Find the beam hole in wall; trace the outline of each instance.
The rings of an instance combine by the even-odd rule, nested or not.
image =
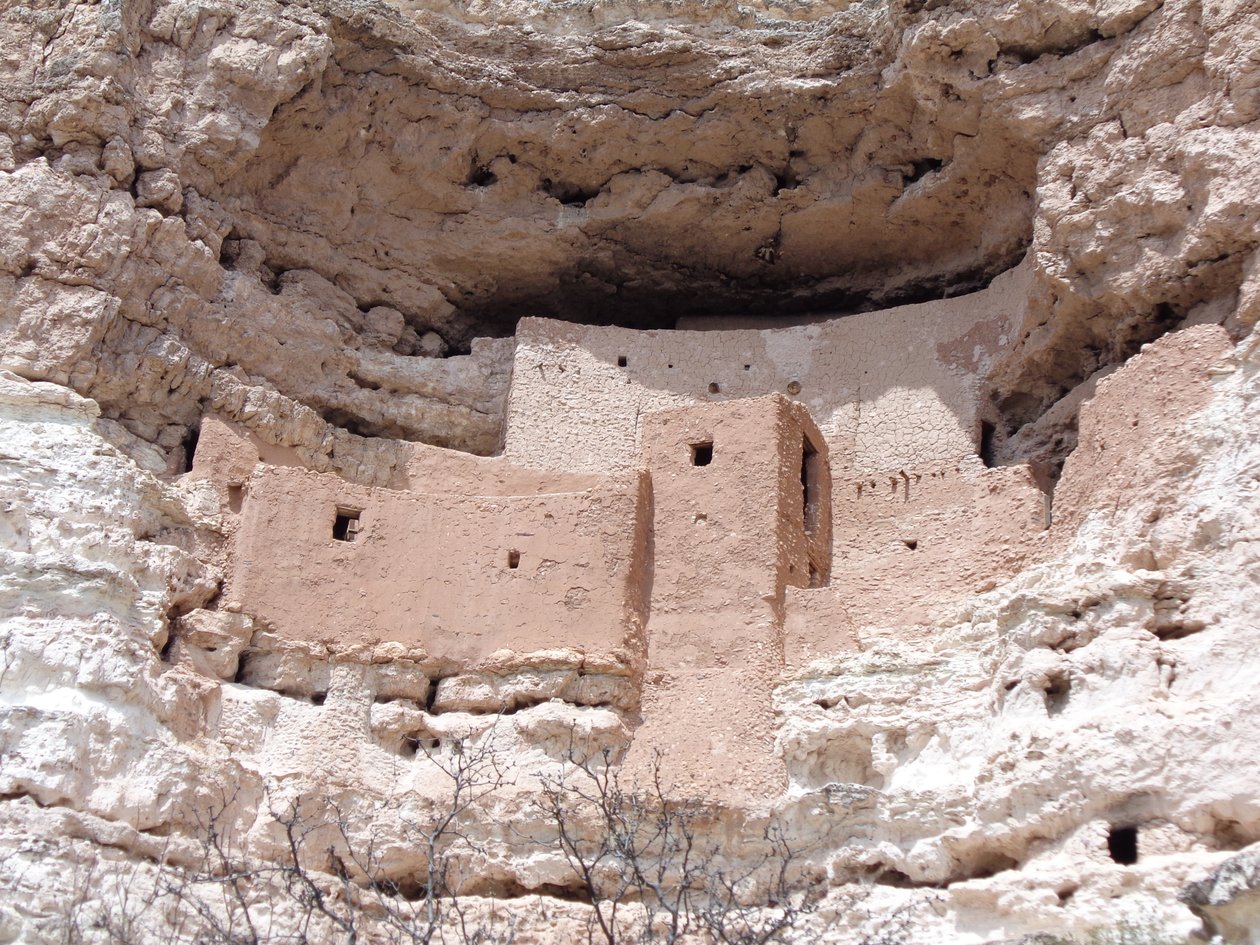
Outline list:
[[[748,364],[744,364],[743,367],[744,371],[750,371],[752,365]]]
[[[698,443],[690,444],[690,448],[691,465],[696,466],[706,466],[712,463],[713,455],[713,443],[709,441]]]
[[[333,530],[333,538],[338,541],[353,542],[357,539],[360,531],[360,520],[361,510],[348,507],[338,506],[335,511]]]
[[[794,380],[788,383],[786,390],[789,395],[794,396],[799,395],[802,388],[800,383]]]
[[[906,548],[912,551],[917,550],[919,544],[917,540],[911,539],[903,539],[903,543]]]
[[[627,355],[620,355],[617,360],[618,367],[627,367],[628,363]]]
[[[708,390],[710,394],[716,394],[720,393],[720,385],[716,382],[711,382],[708,386]]]
[[[521,555],[519,551],[514,549],[508,550],[507,563],[508,568],[514,570],[519,569]]]
[[[1134,826],[1113,826],[1109,829],[1107,841],[1108,854],[1115,863],[1122,865],[1132,865],[1138,863],[1138,829]]]

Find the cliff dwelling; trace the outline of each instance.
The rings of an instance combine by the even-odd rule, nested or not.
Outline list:
[[[1260,8],[1255,0],[874,1],[484,0],[129,0],[0,5],[0,942],[84,945],[569,945],[1140,945],[1260,942],[1260,700],[1254,681],[1260,634],[1260,236]]]

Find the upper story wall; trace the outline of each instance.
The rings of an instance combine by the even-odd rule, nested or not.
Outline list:
[[[573,470],[629,469],[637,460],[645,415],[658,410],[776,392],[787,394],[807,406],[831,448],[833,471],[837,477],[952,460],[976,453],[980,433],[978,380],[991,360],[1011,342],[1006,333],[1011,319],[1024,308],[1028,271],[1022,266],[998,278],[988,289],[966,296],[791,328],[766,330],[638,331],[529,319],[520,322],[505,434],[505,456],[524,465]]]

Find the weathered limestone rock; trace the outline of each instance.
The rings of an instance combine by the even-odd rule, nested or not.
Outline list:
[[[415,900],[435,868],[419,829],[450,807],[452,773],[477,758],[493,787],[463,816],[450,874],[497,940],[550,943],[582,940],[591,912],[540,798],[592,762],[700,800],[697,834],[710,873],[741,877],[788,843],[794,884],[820,894],[796,940],[941,942],[1255,940],[1254,845],[1260,838],[1260,706],[1254,684],[1260,628],[1260,342],[1260,10],[1254,0],[674,2],[157,0],[146,4],[7,4],[0,20],[0,940],[38,942],[119,935],[168,937],[132,897],[195,865],[209,826],[250,864],[289,863],[285,818],[311,829],[306,867],[334,903],[350,883]],[[812,415],[821,443],[749,438],[738,461],[775,475],[722,478],[730,419],[772,395]],[[259,892],[282,926],[303,920],[280,882]],[[569,824],[588,841],[601,829],[589,812]],[[747,895],[774,898],[759,876]]]
[[[1209,877],[1192,884],[1182,891],[1179,898],[1204,920],[1205,928],[1212,941],[1254,943],[1260,931],[1260,872],[1257,857],[1260,852],[1253,845],[1222,863]]]

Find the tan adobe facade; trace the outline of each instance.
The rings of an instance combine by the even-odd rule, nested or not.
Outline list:
[[[393,488],[371,488],[303,468],[294,457],[214,418],[204,422],[193,473],[219,482],[234,536],[224,602],[280,639],[337,651],[387,644],[434,669],[439,683],[426,701],[437,712],[444,704],[439,679],[460,672],[502,673],[514,666],[568,667],[583,680],[563,698],[628,710],[637,730],[628,763],[665,751],[678,789],[735,802],[774,796],[786,786],[784,762],[775,750],[774,688],[785,675],[857,645],[857,633],[895,615],[905,624],[929,626],[934,608],[1017,567],[1042,539],[1047,503],[1027,467],[987,469],[978,457],[982,406],[968,380],[976,361],[994,356],[1002,344],[1011,285],[912,315],[936,336],[868,358],[878,335],[904,327],[902,310],[789,329],[641,333],[527,319],[520,329],[502,457],[482,458],[419,444]],[[672,388],[644,365],[663,358]],[[615,699],[593,673],[623,681]],[[733,376],[705,350],[733,358]]]

